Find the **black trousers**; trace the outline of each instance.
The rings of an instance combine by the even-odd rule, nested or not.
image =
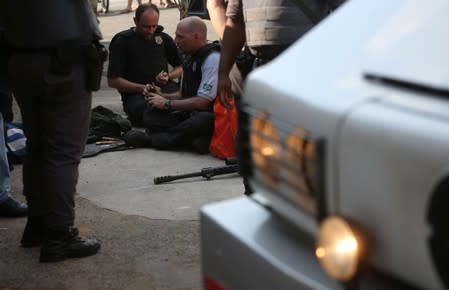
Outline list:
[[[132,125],[137,127],[141,127],[143,125],[142,118],[144,112],[147,106],[147,104],[142,94],[132,94],[134,95],[130,95],[122,96],[122,101],[123,109]]]
[[[34,53],[12,54],[9,63],[9,74],[11,81],[11,86],[20,108],[23,120],[24,130],[27,137],[27,153],[23,166],[23,176],[24,190],[29,208],[29,217],[43,217],[44,225],[48,229],[72,226],[74,221],[74,198],[78,176],[78,167],[84,148],[87,136],[90,115],[91,99],[91,92],[86,87],[85,65],[81,63],[72,66],[67,73],[62,74],[53,72],[50,68],[52,58],[46,54]]]
[[[152,141],[152,146],[157,149],[193,148],[194,142],[200,138],[203,142],[207,150],[214,128],[214,113],[205,111],[181,112],[174,112],[168,113],[164,110],[156,110],[148,109],[143,117],[145,126],[150,133]]]

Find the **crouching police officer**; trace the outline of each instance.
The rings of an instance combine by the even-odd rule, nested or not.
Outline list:
[[[87,0],[49,0],[37,1],[15,0],[13,1],[1,1],[0,8],[4,22],[6,39],[9,51],[8,73],[11,87],[21,110],[24,128],[27,139],[27,153],[23,166],[23,176],[24,190],[29,208],[28,218],[21,242],[23,247],[40,246],[40,262],[55,262],[69,258],[89,256],[97,253],[101,245],[95,238],[83,239],[78,236],[78,231],[74,226],[75,193],[78,175],[78,167],[87,136],[91,103],[91,91],[98,89],[103,57],[101,47],[98,41],[101,37],[97,21]]]

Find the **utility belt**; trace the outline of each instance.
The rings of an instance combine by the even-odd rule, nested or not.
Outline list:
[[[75,65],[80,64],[86,64],[86,83],[89,90],[95,91],[99,89],[101,81],[101,77],[103,69],[103,65],[107,58],[108,53],[104,45],[100,44],[98,41],[90,43],[82,43],[78,40],[67,40],[69,41],[64,41],[54,46],[34,48],[22,47],[9,47],[9,54],[48,54],[51,58],[50,71],[56,74],[62,75],[66,75],[70,73]]]
[[[289,45],[267,45],[265,46],[249,47],[249,50],[251,54],[255,57],[255,64],[254,62],[255,67],[257,67],[267,63],[272,60],[284,51],[288,46]]]
[[[255,68],[263,65],[267,63],[273,59],[285,50],[289,45],[272,45],[252,47],[245,45],[244,49],[240,53],[237,57],[236,64],[240,71],[243,79]]]

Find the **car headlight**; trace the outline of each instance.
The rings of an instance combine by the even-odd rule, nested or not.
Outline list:
[[[280,165],[280,153],[279,134],[274,124],[269,120],[267,115],[265,112],[261,112],[251,120],[250,142],[252,147],[252,158],[255,164],[260,171],[263,179],[265,180],[266,184],[271,187],[275,187],[279,179]]]
[[[313,214],[316,214],[316,196],[323,181],[318,177],[321,168],[318,168],[319,161],[318,160],[319,156],[318,149],[318,142],[309,138],[306,130],[300,128],[297,129],[287,137],[285,151],[285,165],[287,169],[286,180],[287,182],[295,192],[295,200],[304,209]]]
[[[363,244],[361,237],[353,227],[346,221],[342,218],[337,216],[330,216],[323,221],[320,228],[318,241],[316,249],[316,255],[325,271],[332,277],[342,282],[346,282],[352,279],[356,274],[359,268],[362,257]]]

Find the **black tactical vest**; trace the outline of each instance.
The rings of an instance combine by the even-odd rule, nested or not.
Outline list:
[[[313,21],[302,11],[297,3],[293,0],[242,0],[246,31],[246,40],[249,47],[256,50],[262,47],[278,47],[283,49],[291,44],[314,26]],[[326,15],[328,7],[327,0],[302,0],[313,14],[320,18]],[[277,55],[280,51],[275,51],[272,55]],[[272,58],[271,55],[266,58]]]
[[[193,55],[189,57],[184,61],[183,66],[182,92],[183,98],[187,98],[192,97],[197,95],[197,92],[202,79],[202,74],[201,67],[203,63],[206,58],[211,52],[220,50],[220,46],[218,42],[214,42],[206,45],[201,48]]]
[[[5,34],[8,44],[13,47],[19,48],[36,49],[53,47],[67,41],[71,42],[76,41],[82,43],[88,43],[95,39],[101,39],[101,33],[98,27],[98,23],[90,5],[87,0],[41,0],[37,1],[19,0],[2,0],[0,6],[1,12],[5,22]]]

